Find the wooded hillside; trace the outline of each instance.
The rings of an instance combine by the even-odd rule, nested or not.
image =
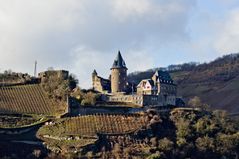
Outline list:
[[[179,65],[173,65],[174,70],[170,67],[166,68],[170,73],[172,77],[178,85],[178,95],[183,97],[186,101],[191,98],[195,96],[199,96],[203,102],[208,103],[213,108],[220,109],[224,109],[230,112],[239,112],[239,105],[238,107],[239,100],[239,54],[229,54],[231,55],[226,55],[208,63],[199,64],[191,63]],[[144,72],[139,72],[129,74],[129,80],[133,82],[138,83],[142,79],[151,77],[156,69],[152,69]]]

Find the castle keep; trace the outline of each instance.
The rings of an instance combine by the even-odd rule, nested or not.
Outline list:
[[[127,82],[126,77],[127,79],[127,68],[125,62],[122,57],[120,52],[118,52],[118,54],[115,60],[114,61],[113,65],[111,69],[111,92],[114,93],[121,92],[125,92],[126,90],[126,86]]]
[[[127,68],[124,60],[123,59],[121,54],[120,51],[119,51],[117,56],[113,63],[113,64],[111,68],[111,74],[109,77],[109,79],[105,79],[99,76],[98,75],[95,69],[92,74],[93,89],[101,93],[107,94],[108,93],[117,94],[121,92],[122,93],[126,92],[127,90]]]
[[[144,79],[137,85],[136,92],[135,90],[130,82],[127,81],[127,70],[126,64],[119,50],[116,58],[113,63],[111,70],[111,74],[108,79],[104,79],[97,74],[96,70],[93,71],[92,76],[93,89],[106,96],[105,100],[108,102],[122,103],[126,103],[133,106],[168,106],[166,105],[175,106],[176,104],[177,86],[172,79],[168,72],[159,70],[156,71],[152,78],[148,79]]]

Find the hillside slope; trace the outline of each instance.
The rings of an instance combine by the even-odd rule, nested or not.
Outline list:
[[[209,104],[212,108],[219,109],[224,109],[230,112],[239,112],[239,104],[238,106],[239,100],[239,76],[237,76],[237,77],[231,80],[223,82],[205,83],[183,83],[178,85],[178,95],[183,97],[186,101],[191,98],[195,96],[199,96],[202,100],[204,102]]]
[[[32,84],[34,85],[24,85],[12,86],[0,87],[0,114],[19,114],[23,113],[30,114],[43,114],[50,115],[54,114],[59,111],[59,106],[58,106],[53,102],[48,97],[41,86],[37,84]]]
[[[199,96],[202,100],[204,102],[208,104],[215,109],[224,109],[230,112],[239,112],[239,54],[231,54],[219,58],[209,63],[206,63],[195,66],[193,66],[189,69],[182,69],[170,71],[172,78],[177,82],[178,86],[178,96],[182,96],[187,102],[191,98],[195,96]],[[134,81],[136,83],[144,78],[150,78],[155,70],[148,70],[148,71],[137,73],[133,73],[129,75],[130,81]]]

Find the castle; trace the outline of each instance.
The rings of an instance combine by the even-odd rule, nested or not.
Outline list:
[[[95,69],[92,74],[93,89],[99,92],[104,93],[108,93],[117,94],[121,92],[122,93],[127,91],[127,68],[124,60],[123,59],[121,54],[120,51],[119,51],[117,56],[113,63],[113,64],[111,68],[111,74],[109,78],[110,79],[105,79],[97,75],[97,73]]]
[[[105,100],[108,102],[125,103],[136,106],[175,106],[177,100],[177,86],[172,79],[168,72],[159,70],[157,70],[151,79],[144,79],[137,85],[136,92],[131,83],[127,81],[127,70],[126,64],[119,50],[117,57],[112,64],[111,70],[111,74],[108,79],[104,79],[97,74],[96,70],[93,71],[92,76],[93,89],[98,92],[106,96]]]

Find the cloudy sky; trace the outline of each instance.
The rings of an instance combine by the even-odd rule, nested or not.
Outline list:
[[[203,62],[212,60],[219,56],[230,53],[239,52],[239,0],[0,0],[0,73],[4,70],[11,69],[17,72],[27,72],[33,75],[34,61],[38,60],[38,71],[43,71],[50,67],[57,69],[66,69],[75,74],[79,79],[79,85],[82,87],[89,87],[91,83],[91,73],[94,68],[103,76],[108,77],[111,66],[118,50],[120,49],[125,60],[130,72],[152,68],[193,61]]]

